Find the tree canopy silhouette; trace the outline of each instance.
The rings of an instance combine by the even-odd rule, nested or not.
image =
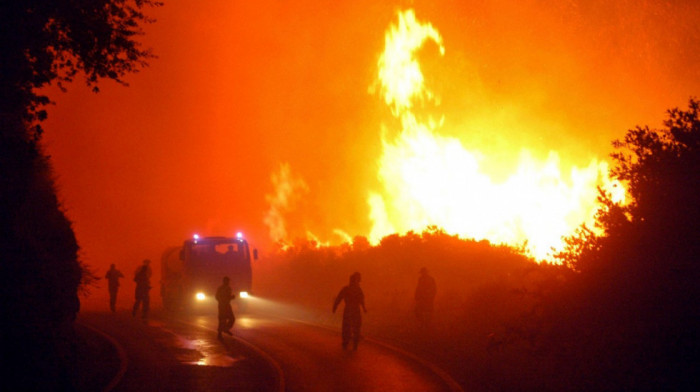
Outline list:
[[[628,193],[632,196],[632,202],[621,211],[642,230],[653,235],[668,245],[682,249],[696,251],[696,242],[700,220],[698,205],[700,198],[698,191],[700,183],[700,120],[698,116],[698,101],[690,99],[689,110],[671,109],[662,129],[654,131],[648,127],[638,127],[628,132],[623,140],[616,140],[613,145],[620,150],[612,155],[617,165],[611,174],[628,184]]]
[[[54,82],[63,88],[65,82],[71,82],[77,74],[83,73],[88,84],[96,91],[99,79],[109,78],[124,84],[122,77],[128,73],[137,71],[152,54],[148,49],[143,49],[136,38],[143,33],[142,25],[153,21],[142,12],[146,7],[161,5],[157,0],[26,0],[1,2],[0,7],[0,37],[3,59],[0,63],[0,76],[1,112],[5,119],[20,114],[25,121],[43,120],[46,116],[43,106],[49,102],[49,97],[37,93],[37,89]]]
[[[597,237],[589,228],[583,227],[568,241],[569,247],[558,257],[580,271],[622,269],[632,268],[639,273],[645,270],[654,274],[678,273],[683,271],[696,273],[700,246],[697,242],[700,226],[700,137],[699,102],[691,98],[688,110],[670,109],[663,128],[657,129],[639,126],[628,131],[623,139],[614,141],[613,146],[618,150],[611,154],[615,164],[611,172],[612,176],[625,184],[630,199],[627,204],[615,204],[609,195],[601,192],[599,198],[603,208],[599,211],[596,221],[603,234]]]
[[[160,3],[149,0],[26,0],[0,2],[0,295],[4,299],[0,307],[0,334],[3,338],[2,363],[6,374],[13,374],[12,380],[4,380],[12,389],[33,390],[54,390],[71,389],[69,351],[73,319],[79,308],[78,291],[81,281],[91,276],[78,259],[78,245],[70,222],[63,212],[56,196],[49,160],[41,150],[40,140],[42,131],[40,122],[46,118],[45,106],[51,100],[37,91],[55,81],[62,89],[80,73],[85,75],[87,84],[97,90],[98,80],[106,78],[122,83],[123,76],[144,66],[151,55],[147,49],[142,49],[138,40],[143,24],[151,22],[142,10]]]
[[[559,334],[570,340],[577,334],[594,331],[588,338],[580,340],[590,347],[598,346],[610,359],[610,368],[617,372],[633,374],[634,384],[610,384],[617,388],[684,388],[692,377],[692,364],[697,362],[700,349],[696,334],[700,320],[700,312],[694,299],[700,297],[698,262],[700,254],[700,139],[699,101],[691,98],[688,109],[671,109],[661,129],[639,126],[628,131],[623,139],[614,141],[615,152],[611,156],[615,163],[611,174],[624,183],[631,199],[627,204],[615,204],[606,193],[600,192],[602,207],[597,217],[597,226],[603,231],[599,236],[585,226],[567,241],[567,249],[559,255],[560,259],[578,271],[578,275],[560,300],[550,300],[550,318]],[[573,326],[566,334],[561,327],[567,320]],[[575,306],[579,309],[576,314],[567,310]],[[632,366],[628,358],[635,358]]]

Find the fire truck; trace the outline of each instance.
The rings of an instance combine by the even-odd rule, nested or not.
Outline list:
[[[183,245],[166,249],[161,258],[161,295],[164,309],[172,310],[216,309],[215,292],[222,283],[222,278],[227,275],[230,279],[232,289],[239,299],[244,300],[250,295],[252,285],[251,251],[247,242],[240,233],[234,237],[202,237],[195,235],[190,239],[184,241]],[[257,249],[252,251],[252,259],[257,259]]]

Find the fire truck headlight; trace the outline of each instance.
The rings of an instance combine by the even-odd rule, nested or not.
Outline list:
[[[249,296],[248,292],[246,291],[241,291],[239,294],[240,298],[248,298]]]
[[[195,295],[195,299],[198,301],[202,301],[206,299],[206,295],[202,292],[197,292]]]

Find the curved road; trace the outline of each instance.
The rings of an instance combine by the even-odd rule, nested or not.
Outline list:
[[[215,315],[183,316],[174,317],[156,314],[145,323],[125,312],[113,314],[89,313],[81,316],[80,322],[99,330],[114,339],[124,350],[126,362],[113,390],[120,391],[147,390],[187,390],[274,391],[460,391],[459,387],[436,368],[412,356],[369,339],[361,341],[357,351],[342,350],[339,331],[292,320],[261,314],[237,315],[233,337],[227,336],[218,341],[215,331],[217,321]]]

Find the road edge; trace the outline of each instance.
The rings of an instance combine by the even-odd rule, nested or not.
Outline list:
[[[250,342],[238,336],[233,335],[231,337],[266,361],[274,370],[277,374],[278,385],[277,392],[284,392],[286,388],[286,384],[283,371],[280,365],[267,353]],[[219,331],[205,326],[184,321],[179,318],[175,321],[195,327],[211,331],[215,333]]]
[[[128,366],[128,357],[123,347],[110,335],[84,322],[76,321],[76,323],[98,335],[104,339],[114,348],[119,360],[120,365],[118,370],[111,380],[103,389],[104,392],[110,392],[119,384],[127,370]]]
[[[401,348],[375,338],[368,337],[363,335],[362,339],[396,352],[426,367],[440,378],[452,392],[464,392],[464,389],[445,371],[440,368],[436,365],[419,357],[415,354]],[[297,319],[275,316],[276,317],[303,324],[339,333],[340,332],[337,328],[333,328],[328,326]]]

